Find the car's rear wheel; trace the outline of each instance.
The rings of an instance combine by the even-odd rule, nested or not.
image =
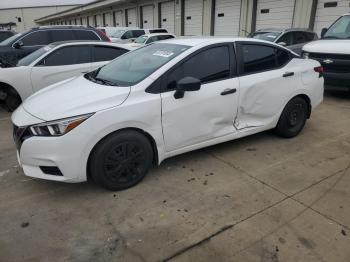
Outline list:
[[[308,115],[308,103],[304,98],[300,97],[295,97],[287,103],[281,115],[277,125],[275,129],[276,133],[281,137],[290,138],[297,136],[301,132],[305,125]]]
[[[7,93],[7,95],[5,101],[5,105],[10,112],[13,112],[21,103],[22,102],[20,96],[17,94],[18,93],[12,90],[10,88]]]
[[[91,176],[96,183],[110,190],[121,190],[129,188],[139,183],[145,176],[152,165],[153,155],[152,146],[147,138],[142,134],[136,131],[130,130],[126,130],[110,135],[100,142],[93,151],[89,163],[89,169]]]

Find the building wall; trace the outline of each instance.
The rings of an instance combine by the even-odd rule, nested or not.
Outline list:
[[[136,0],[128,4],[122,3],[118,0],[104,0],[83,7],[70,10],[64,13],[44,18],[37,20],[41,24],[48,24],[67,23],[71,19],[78,19],[80,22],[80,17],[93,16],[98,14],[102,14],[105,12],[111,12],[119,10],[123,11],[123,27],[126,23],[125,18],[125,10],[132,7],[136,7],[137,11],[137,26],[141,26],[140,19],[140,9],[142,5],[154,4],[154,27],[160,27],[159,12],[159,3],[168,1],[170,0]],[[294,8],[288,8],[293,12],[287,15],[293,18],[290,27],[308,28],[313,29],[315,21],[316,9],[318,5],[319,1],[327,1],[325,0],[294,0]],[[245,36],[250,32],[254,31],[256,27],[257,8],[259,2],[264,0],[241,0],[240,16],[239,23],[239,32],[236,33],[241,36]],[[213,11],[217,0],[203,0],[202,21],[202,35],[214,35],[213,24]],[[175,4],[175,35],[184,35],[184,0],[174,0]],[[277,7],[281,3],[275,3],[283,0],[276,0],[274,1],[266,1],[271,7],[272,13],[267,15],[272,15],[273,11],[278,12]],[[338,2],[350,1],[350,0],[338,0]],[[276,5],[276,9],[272,11],[274,3]],[[279,27],[278,21],[275,27]],[[345,14],[347,10],[344,9]],[[95,25],[90,23],[93,27]]]
[[[33,21],[41,17],[63,11],[71,8],[74,6],[56,6],[52,7],[41,7],[29,8],[7,9],[0,9],[0,24],[9,23],[11,22],[16,23],[16,26],[12,27],[12,29],[18,32],[22,32],[28,30],[33,27],[39,26]],[[18,18],[21,18],[21,22],[18,21]]]

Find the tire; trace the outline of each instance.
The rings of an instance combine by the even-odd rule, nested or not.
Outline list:
[[[94,149],[90,158],[89,167],[90,174],[95,183],[107,189],[115,191],[122,190],[132,187],[141,182],[151,167],[153,162],[153,151],[152,146],[148,139],[142,134],[136,131],[128,130],[130,131],[122,131],[111,135],[102,140]]]
[[[20,96],[14,91],[10,90],[7,92],[7,96],[5,100],[5,105],[10,112],[12,112],[18,108],[18,107],[21,103],[22,102]]]
[[[287,103],[281,115],[277,125],[274,131],[280,136],[286,138],[291,138],[297,136],[301,132],[305,125],[306,121],[308,117],[308,103],[304,98],[300,97],[295,97]]]

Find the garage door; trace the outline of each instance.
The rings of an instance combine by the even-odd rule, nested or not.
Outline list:
[[[111,26],[113,25],[112,21],[112,17],[111,13],[105,13],[104,15],[103,13],[103,18],[104,26]]]
[[[323,0],[318,0],[314,27],[314,31],[320,36],[322,29],[323,28],[327,28],[337,19],[342,15],[348,12],[350,12],[350,0],[335,1]]]
[[[126,14],[127,20],[126,18],[127,24],[127,26],[130,27],[136,27],[137,25],[136,9],[134,8],[130,9],[128,9],[126,10]]]
[[[288,28],[292,27],[294,10],[295,0],[258,0],[256,20],[256,29],[277,28],[275,27],[282,28]]]
[[[184,3],[184,35],[188,36],[191,35],[202,35],[203,31],[203,0],[185,0]]]
[[[99,15],[95,15],[96,23],[95,25],[98,27],[101,26],[103,26],[103,18],[102,14],[97,14]]]
[[[121,11],[115,11],[114,14],[114,26],[122,26],[123,24],[123,12]]]
[[[175,2],[173,1],[169,1],[165,2],[162,2],[160,5],[160,24],[161,28],[167,29],[169,33],[175,33]]]
[[[214,35],[219,36],[239,36],[240,13],[241,5],[241,0],[215,0],[215,7],[214,30]]]
[[[148,28],[154,28],[154,6],[152,5],[146,5],[148,6],[143,6],[141,7],[142,17],[142,27],[147,29]]]

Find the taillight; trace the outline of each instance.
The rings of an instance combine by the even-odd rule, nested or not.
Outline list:
[[[324,72],[324,70],[323,66],[317,66],[319,67],[315,67],[314,70],[315,72],[322,73]]]
[[[322,77],[324,72],[324,67],[322,66],[317,66],[319,67],[315,67],[314,70],[315,72],[319,73],[319,77]]]
[[[104,36],[105,36],[105,37],[109,43],[110,41],[111,43],[111,40],[103,30],[99,29],[97,29],[99,32],[100,33]]]

